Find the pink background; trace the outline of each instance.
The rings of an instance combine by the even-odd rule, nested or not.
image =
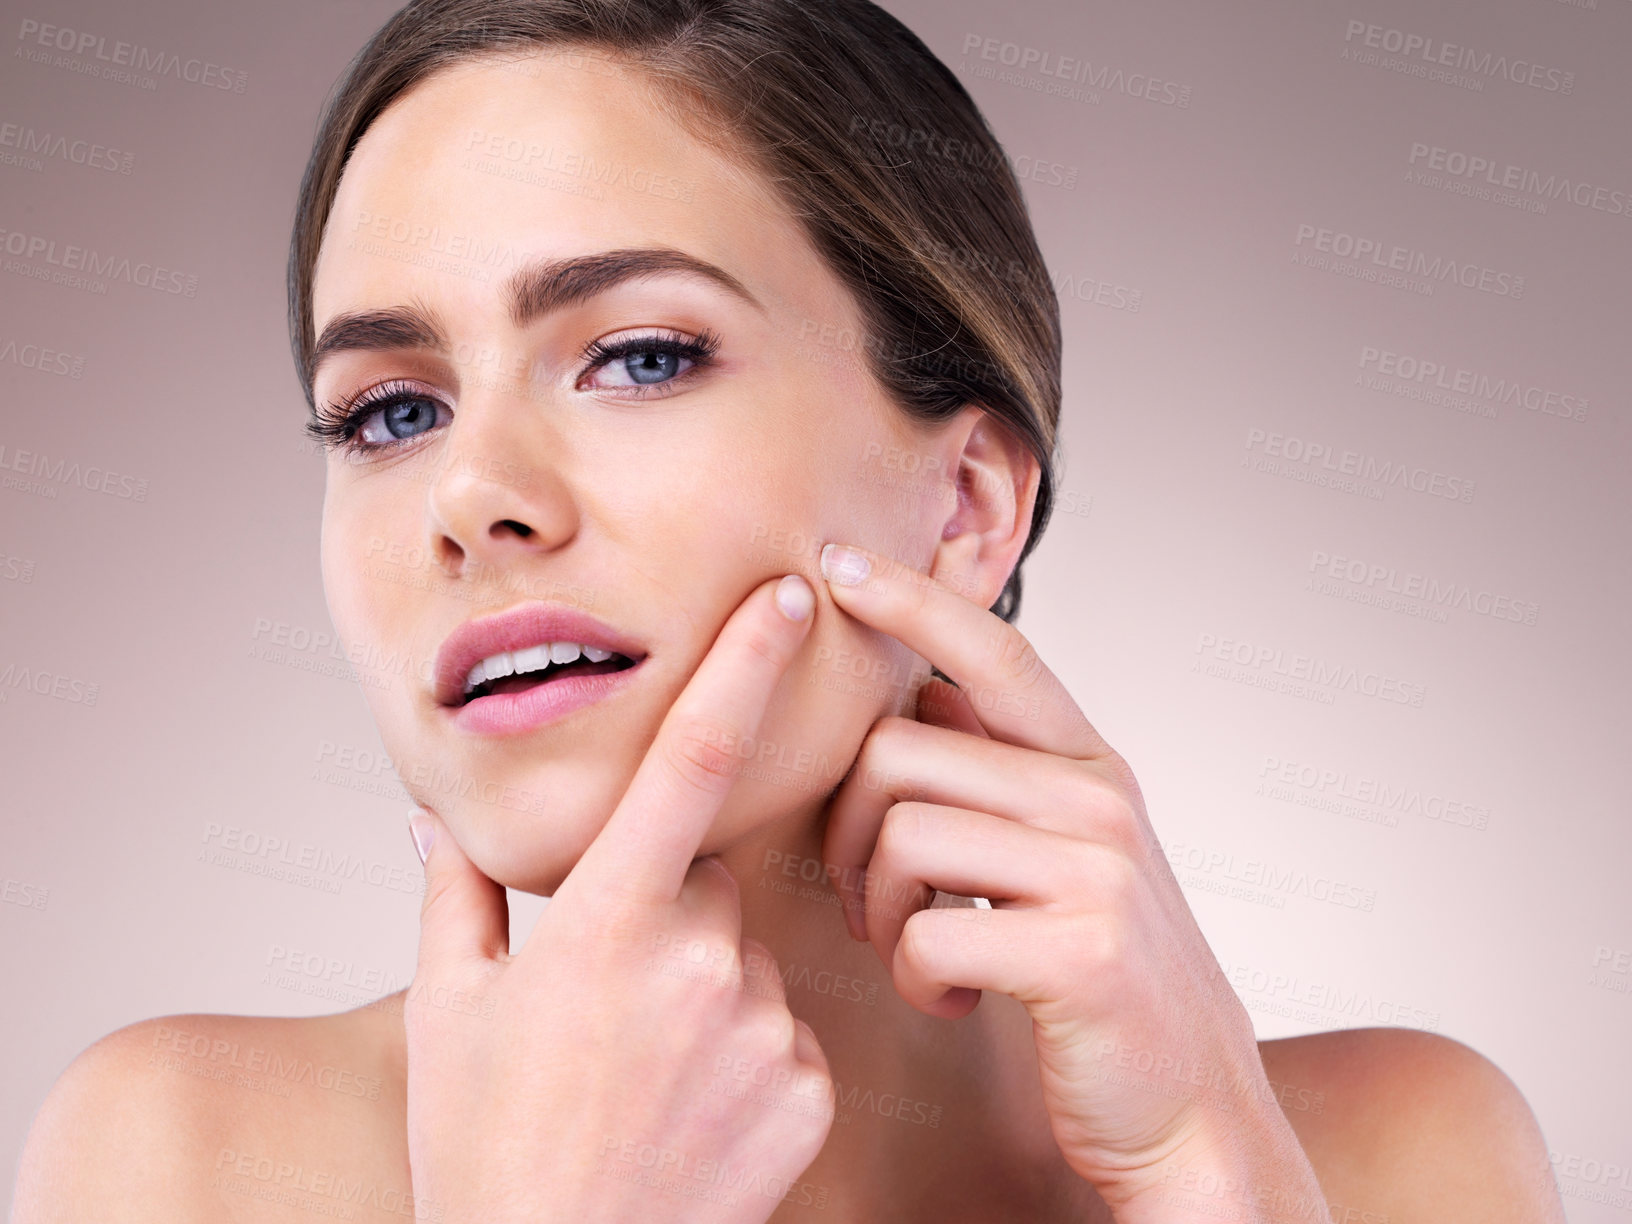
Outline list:
[[[1511,0],[1350,5],[894,0],[888,5],[960,75],[1023,170],[1040,241],[1060,290],[1066,346],[1061,508],[1028,568],[1022,628],[1140,778],[1150,812],[1207,935],[1266,1037],[1380,1022],[1433,1028],[1482,1050],[1520,1083],[1540,1118],[1573,1222],[1599,1224],[1632,1211],[1632,1142],[1627,804],[1628,578],[1627,413],[1632,3]],[[307,446],[284,322],[283,274],[294,195],[323,95],[391,6],[350,0],[253,4],[54,2],[8,6],[0,90],[0,728],[7,813],[0,851],[0,951],[9,1004],[0,1013],[0,1196],[5,1199],[29,1121],[60,1070],[90,1042],[135,1019],[184,1011],[317,1015],[406,985],[416,950],[419,869],[402,824],[406,809],[354,680],[317,639],[330,631],[317,565],[323,461]],[[207,82],[106,80],[21,34],[30,20],[215,64]],[[1260,471],[1273,435],[1443,476],[1467,502],[1395,484],[1355,492],[1312,482],[1319,461]],[[1342,274],[1320,248],[1354,238],[1480,269],[1495,292],[1420,275],[1404,287]],[[111,278],[102,290],[46,281],[58,266],[25,249],[36,238],[197,277],[192,296]],[[1535,86],[1493,75],[1434,80],[1420,54],[1391,66],[1388,45],[1419,37],[1540,65]],[[1457,607],[1427,617],[1376,603],[1387,569],[1502,600],[1521,620]],[[276,852],[222,857],[229,831],[364,865],[296,882],[263,874]],[[1416,706],[1329,684],[1290,694],[1270,686],[1298,654],[1422,697]],[[1411,176],[1477,156],[1522,182],[1509,196],[1465,194]],[[1090,61],[1101,85],[1051,81],[1036,72],[1039,51]],[[1464,373],[1468,394],[1425,396],[1435,380],[1398,376],[1400,358]],[[326,976],[272,973],[288,948],[332,965]],[[1585,185],[1555,198],[1525,172]],[[1378,787],[1416,802],[1366,803]]]

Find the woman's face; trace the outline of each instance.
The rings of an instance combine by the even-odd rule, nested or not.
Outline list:
[[[857,307],[768,189],[696,141],[658,109],[639,78],[588,52],[460,62],[395,100],[358,142],[339,187],[314,278],[314,330],[335,337],[314,376],[319,406],[372,390],[400,394],[395,403],[372,399],[352,441],[378,447],[330,454],[321,539],[329,607],[398,771],[415,800],[437,811],[480,870],[509,887],[552,893],[614,809],[663,719],[735,607],[764,579],[792,571],[818,580],[816,622],[751,744],[729,745],[745,766],[701,853],[717,852],[768,822],[813,810],[848,767],[873,720],[905,707],[928,666],[895,641],[839,613],[817,578],[821,544],[852,541],[930,571],[957,503],[951,479],[975,409],[943,428],[910,424],[863,368]],[[439,654],[462,624],[527,609],[588,615],[641,662],[600,698],[545,718],[540,694],[569,680],[512,679],[471,701],[436,690]],[[656,247],[717,268],[742,289],[672,267],[632,278],[590,268],[513,291],[512,279],[537,264]],[[640,342],[609,361],[584,349],[630,341]],[[576,640],[601,632],[579,623],[558,632]],[[712,336],[718,345],[708,357],[683,347]],[[535,620],[521,632],[549,640]]]

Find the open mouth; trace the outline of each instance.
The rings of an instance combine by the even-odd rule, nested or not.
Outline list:
[[[461,706],[488,696],[515,694],[573,676],[585,677],[618,672],[634,667],[638,661],[622,654],[604,651],[594,653],[609,656],[597,660],[581,653],[556,651],[558,657],[564,653],[577,653],[577,657],[558,662],[548,656],[549,647],[538,647],[518,652],[511,656],[485,660],[475,666],[467,679]],[[497,673],[488,676],[489,669]]]
[[[546,601],[527,601],[504,612],[465,621],[451,633],[437,653],[431,678],[431,698],[441,707],[458,709],[473,705],[487,712],[476,721],[508,726],[518,710],[558,710],[574,707],[621,682],[608,675],[637,668],[648,655],[641,641],[577,609]],[[527,697],[532,689],[549,690]]]

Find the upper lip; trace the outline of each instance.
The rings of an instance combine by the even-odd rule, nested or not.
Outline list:
[[[440,705],[459,706],[465,702],[464,687],[466,677],[477,662],[488,657],[549,642],[569,641],[608,650],[639,663],[646,653],[639,643],[576,609],[543,601],[529,601],[504,612],[464,622],[446,639],[436,655],[434,675],[434,698]]]

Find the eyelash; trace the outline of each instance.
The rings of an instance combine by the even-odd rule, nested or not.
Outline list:
[[[322,444],[325,449],[352,452],[378,452],[417,441],[422,434],[383,443],[365,443],[356,438],[362,424],[371,416],[398,403],[419,400],[438,402],[411,383],[394,380],[372,386],[353,397],[322,403],[304,429],[308,437]],[[665,390],[711,364],[721,344],[717,334],[705,328],[692,340],[675,333],[654,333],[605,343],[597,339],[587,344],[579,356],[587,364],[578,379],[632,353],[654,352],[691,360],[692,368],[663,383],[638,385],[616,389],[636,399],[669,393]]]

